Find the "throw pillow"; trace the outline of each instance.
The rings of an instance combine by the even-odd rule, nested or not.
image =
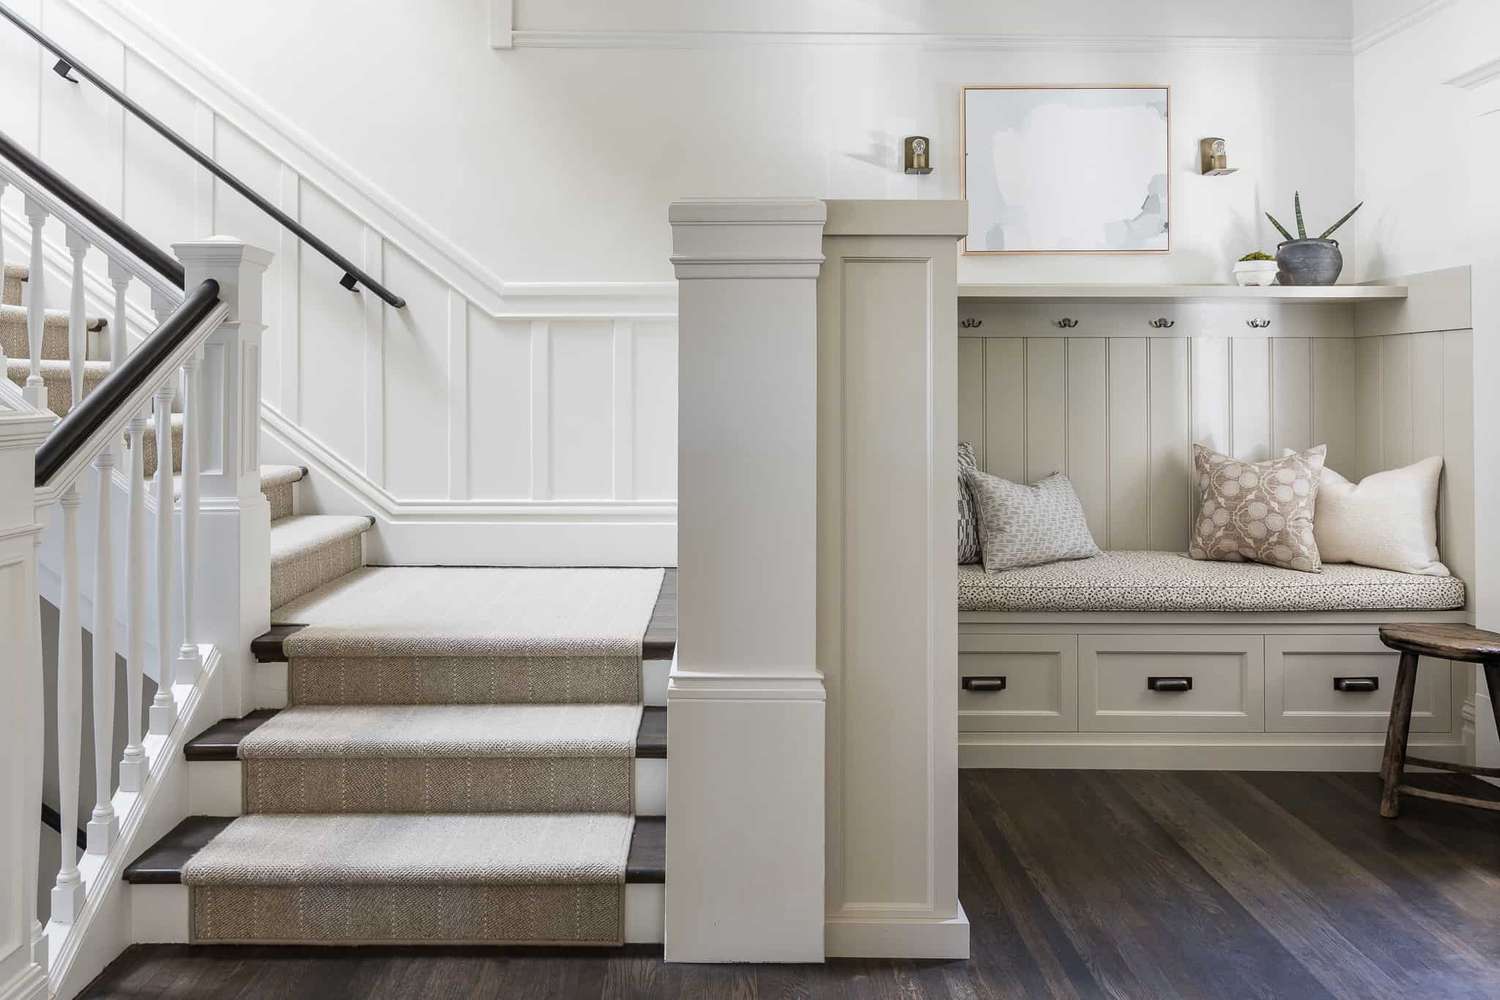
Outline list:
[[[977,471],[977,460],[972,444],[962,441],[958,446],[958,486],[957,501],[958,517],[957,540],[957,563],[962,564],[979,563],[981,556],[977,524],[973,499],[965,480],[965,471]]]
[[[1430,457],[1408,466],[1371,474],[1355,484],[1330,468],[1324,468],[1318,491],[1314,529],[1317,546],[1324,563],[1352,563],[1404,573],[1444,577],[1452,574],[1439,559],[1437,513],[1442,457]]]
[[[1259,462],[1242,462],[1195,443],[1193,453],[1199,508],[1190,539],[1189,554],[1192,558],[1223,561],[1252,561],[1305,572],[1321,572],[1321,560],[1313,528],[1314,512],[1327,446],[1320,446],[1282,458]]]
[[[984,569],[992,573],[1009,569],[1058,561],[1087,558],[1101,554],[1089,531],[1080,500],[1066,476],[1057,473],[1031,486],[1014,483],[975,469],[966,472],[966,479],[976,507]]]

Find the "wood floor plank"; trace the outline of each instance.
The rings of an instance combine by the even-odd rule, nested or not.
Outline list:
[[[441,997],[681,998],[685,1000],[808,998],[1010,1000],[1113,997],[1125,1000],[1369,997],[1437,998],[1500,996],[1500,817],[1430,801],[1408,800],[1398,820],[1378,818],[1379,782],[1375,775],[1034,771],[965,771],[960,774],[960,892],[972,926],[970,962],[848,960],[801,966],[666,965],[659,945],[617,949],[477,948],[379,948],[135,946],[123,953],[82,995],[134,1000],[326,1000]],[[1470,776],[1416,774],[1410,780],[1453,794],[1489,794]]]

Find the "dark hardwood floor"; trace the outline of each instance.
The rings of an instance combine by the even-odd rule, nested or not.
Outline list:
[[[1399,821],[1378,818],[1379,783],[1374,775],[1197,772],[967,771],[961,773],[961,895],[972,924],[973,960],[966,962],[843,961],[804,967],[663,965],[658,947],[617,951],[216,948],[137,945],[112,964],[84,995],[99,998],[236,998],[495,997],[518,998],[667,997],[1156,998],[1401,998],[1500,997],[1500,815],[1409,799]],[[1418,785],[1500,798],[1495,789],[1456,775],[1415,775]]]

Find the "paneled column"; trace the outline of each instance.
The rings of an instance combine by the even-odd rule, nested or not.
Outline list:
[[[957,327],[956,242],[967,226],[965,202],[924,201],[830,201],[823,241],[824,264],[818,286],[818,659],[827,683],[827,953],[831,956],[968,958],[970,930],[957,896],[957,583],[956,560]]]
[[[7,804],[0,811],[0,989],[15,997],[46,996],[46,942],[37,919],[37,904],[44,748],[43,670],[35,544],[42,526],[37,523],[33,488],[34,454],[53,423],[51,415],[9,405],[0,397],[0,664],[6,665],[0,671],[0,800]]]
[[[825,208],[816,200],[684,201],[672,205],[673,261],[679,283],[679,639],[667,698],[674,771],[669,785],[665,955],[670,962],[820,962],[824,953],[824,688],[816,651],[817,517],[817,284]]]
[[[220,284],[220,299],[229,309],[228,320],[207,339],[198,369],[197,395],[188,418],[197,426],[189,440],[197,452],[200,489],[195,591],[215,596],[215,600],[198,602],[193,609],[196,642],[214,644],[220,653],[224,679],[224,710],[227,715],[243,715],[251,709],[250,642],[269,627],[269,509],[259,484],[259,424],[263,275],[273,256],[268,251],[223,236],[173,246],[184,266],[188,291],[210,277]]]

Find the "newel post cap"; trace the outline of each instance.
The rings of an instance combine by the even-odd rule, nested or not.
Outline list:
[[[668,220],[673,230],[672,264],[678,280],[733,278],[816,278],[823,261],[822,238],[828,211],[823,200],[804,199],[708,199],[677,201],[669,206]]]
[[[259,328],[261,320],[261,287],[263,275],[274,257],[270,251],[228,236],[214,236],[204,239],[173,244],[173,250],[184,266],[186,289],[192,289],[208,278],[217,281],[220,287],[220,299],[230,310],[226,323],[248,325]]]

